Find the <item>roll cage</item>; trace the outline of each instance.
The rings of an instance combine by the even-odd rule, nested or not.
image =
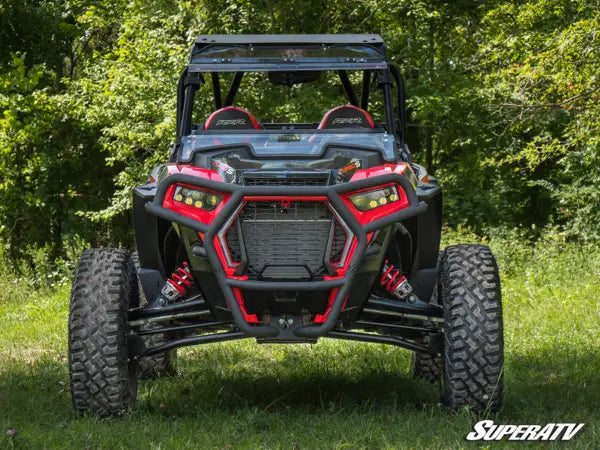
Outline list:
[[[371,83],[374,76],[382,93],[385,122],[383,126],[386,132],[396,136],[402,160],[410,160],[410,153],[405,143],[405,131],[406,123],[404,82],[398,68],[387,59],[385,45],[381,37],[375,34],[353,35],[202,35],[197,38],[192,48],[189,65],[185,67],[180,75],[177,92],[177,137],[172,159],[177,158],[182,138],[192,132],[192,114],[195,92],[207,82],[205,76],[210,76],[216,109],[233,105],[245,72],[276,72],[293,74],[314,72],[336,71],[350,104],[368,110]],[[362,71],[362,83],[360,96],[355,92],[347,71]],[[219,73],[235,73],[224,96]],[[396,90],[396,108],[394,108],[394,86]],[[294,124],[294,128],[303,128],[302,124]],[[276,124],[285,130],[287,124]],[[202,131],[208,135],[211,131]]]

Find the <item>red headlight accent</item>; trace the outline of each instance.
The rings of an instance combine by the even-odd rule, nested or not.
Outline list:
[[[177,184],[169,187],[165,195],[163,203],[163,207],[191,218],[206,224],[212,223],[215,218],[219,213],[227,202],[230,197],[230,194],[203,189],[194,186],[183,184]],[[193,190],[201,191],[221,197],[223,198],[218,205],[211,211],[206,210],[174,200],[173,198],[175,191],[178,187],[187,188]]]
[[[340,195],[344,203],[358,220],[361,225],[369,223],[387,216],[403,209],[409,206],[408,198],[405,191],[402,186],[394,183],[390,183],[367,188]],[[353,203],[350,197],[359,194],[384,189],[387,187],[395,187],[398,194],[398,200],[384,205],[378,206],[366,211],[360,211]]]

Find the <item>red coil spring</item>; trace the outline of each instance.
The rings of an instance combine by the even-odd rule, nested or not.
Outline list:
[[[171,276],[167,281],[169,283],[182,295],[185,295],[187,289],[192,286],[193,277],[189,271],[189,264],[184,261],[182,266],[175,270]]]
[[[406,278],[402,274],[401,269],[396,269],[394,265],[388,265],[387,259],[384,266],[384,272],[382,276],[380,281],[380,285],[384,287],[390,294],[394,294],[394,293],[397,288]]]

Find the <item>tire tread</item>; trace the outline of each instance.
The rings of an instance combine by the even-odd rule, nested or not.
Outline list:
[[[128,353],[127,316],[129,308],[138,304],[138,287],[133,276],[135,269],[128,253],[124,250],[112,249],[92,249],[83,252],[76,270],[72,287],[68,328],[70,384],[73,404],[76,410],[82,413],[91,412],[101,415],[113,415],[118,414],[132,406],[135,401],[135,395],[131,379],[132,364],[129,360]]]
[[[444,389],[443,400],[446,405],[454,409],[468,406],[477,412],[497,412],[501,407],[503,396],[503,361],[504,351],[502,309],[500,282],[497,265],[494,256],[488,247],[483,245],[454,245],[446,248],[441,257],[438,284],[441,303],[444,309]]]

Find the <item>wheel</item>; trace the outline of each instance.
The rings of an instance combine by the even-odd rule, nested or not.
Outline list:
[[[74,276],[70,301],[68,345],[70,381],[73,405],[81,413],[88,412],[102,416],[117,415],[134,406],[137,394],[137,362],[128,356],[128,328],[127,319],[128,309],[139,304],[138,289],[134,265],[127,251],[114,249],[92,249],[83,252]]]
[[[476,412],[497,412],[501,406],[503,398],[503,355],[504,349],[501,295],[499,274],[494,256],[488,247],[481,245],[458,245],[445,248],[440,260],[438,274],[438,286],[439,302],[443,305],[444,317],[443,373],[443,404],[455,409],[467,406]]]
[[[177,350],[173,349],[168,351],[150,356],[144,357],[139,360],[139,377],[142,379],[153,379],[162,376],[176,375],[176,366]],[[156,347],[167,342],[168,340],[163,333],[141,336],[143,342],[146,348]],[[140,305],[146,304],[147,300],[144,294],[141,284],[138,278],[138,283],[140,295]],[[162,325],[151,323],[140,327],[140,330],[147,330],[156,329]],[[138,252],[133,252],[132,257],[136,270],[140,268]]]

